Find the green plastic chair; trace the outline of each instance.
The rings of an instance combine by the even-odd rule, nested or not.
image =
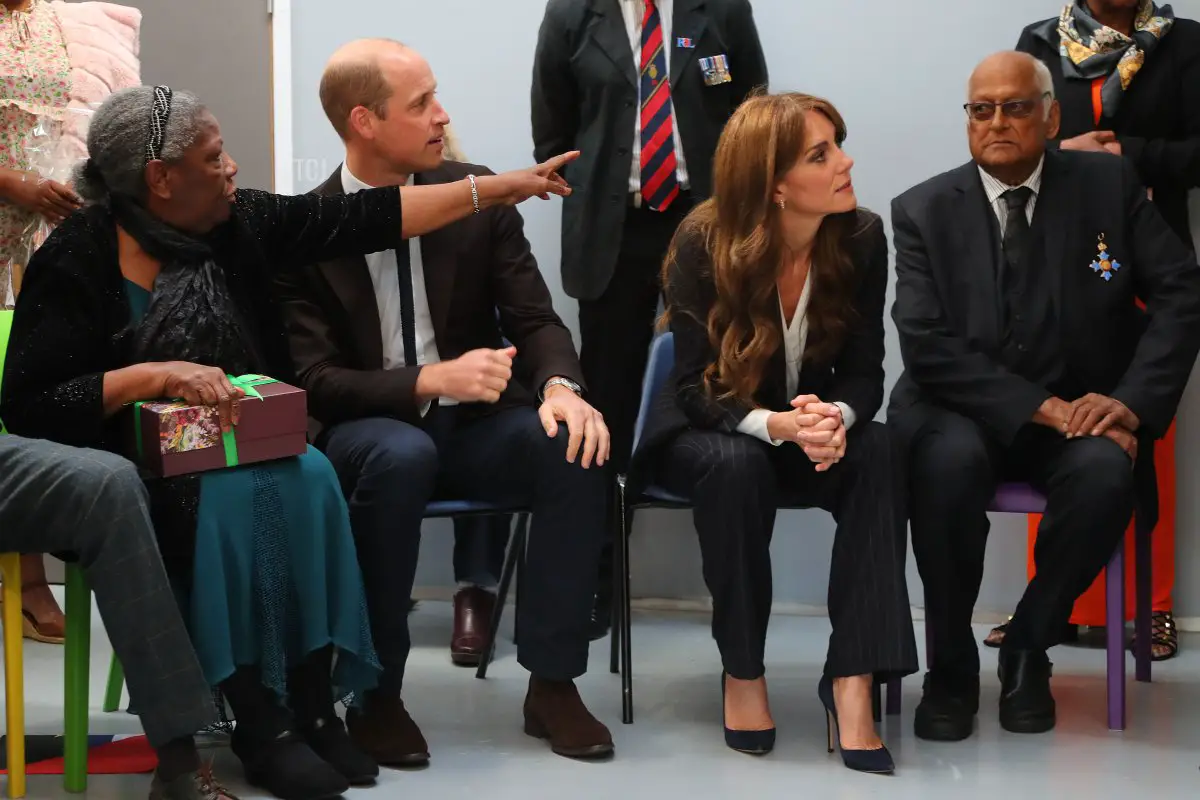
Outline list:
[[[67,563],[66,568],[66,601],[64,716],[64,787],[68,792],[79,793],[86,791],[87,777],[90,661],[91,593],[82,568],[76,563]],[[114,655],[110,667],[104,705],[104,711],[115,711],[120,703],[124,680],[122,667]],[[2,381],[5,356],[12,325],[13,311],[0,310],[0,385]],[[20,766],[9,763],[9,794],[14,797],[14,770],[24,775],[23,757]],[[5,660],[23,669],[20,652]],[[23,741],[24,729],[6,731],[9,737],[19,736]],[[21,640],[17,635],[15,646],[19,648]],[[5,433],[1,422],[0,433]]]

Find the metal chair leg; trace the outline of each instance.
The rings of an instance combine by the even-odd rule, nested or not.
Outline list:
[[[517,516],[516,534],[511,539],[497,590],[497,596],[489,624],[488,640],[476,672],[476,679],[486,679],[488,667],[493,658],[500,625],[510,586],[514,573],[519,570],[519,561],[524,553],[528,534],[529,514],[523,513]]]
[[[1152,648],[1153,644],[1152,623],[1153,608],[1152,587],[1152,529],[1135,521],[1135,649],[1135,679],[1140,682],[1152,682]]]
[[[1123,537],[1107,567],[1106,572],[1107,698],[1108,729],[1113,730],[1124,730],[1126,722],[1126,701],[1125,694],[1126,664],[1124,635],[1125,617],[1125,575],[1124,562],[1125,546]]]
[[[618,549],[620,576],[620,596],[616,599],[621,605],[621,640],[620,644],[622,695],[622,720],[624,724],[633,724],[633,695],[631,653],[631,614],[629,538],[631,532],[632,512],[627,503],[626,490],[626,477],[621,475],[618,479],[618,492],[620,507],[621,532],[616,544]]]
[[[901,694],[902,680],[899,678],[893,678],[887,682],[886,713],[889,716],[897,716],[901,714]]]
[[[612,584],[611,588],[610,637],[610,674],[620,674],[619,651],[621,639],[623,606],[620,601],[622,580],[620,567],[621,561],[620,557],[615,557],[610,565]],[[611,517],[610,535],[614,550],[614,556],[619,554],[617,542],[621,539],[620,493],[615,490],[612,494],[613,503]]]

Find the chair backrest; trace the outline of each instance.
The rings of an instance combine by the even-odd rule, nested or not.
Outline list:
[[[666,332],[655,339],[652,344],[647,368],[645,373],[639,410],[635,426],[633,449],[637,449],[651,408],[655,398],[665,384],[673,367],[675,358],[672,333]]]

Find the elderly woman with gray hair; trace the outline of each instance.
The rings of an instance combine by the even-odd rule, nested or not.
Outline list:
[[[119,412],[132,402],[172,396],[217,407],[224,427],[238,424],[241,391],[230,385],[226,374],[261,373],[287,381],[294,377],[284,327],[270,290],[273,273],[309,262],[385,250],[490,205],[569,192],[557,172],[574,154],[564,155],[532,169],[435,186],[384,188],[342,197],[286,197],[235,188],[236,163],[226,154],[217,121],[195,96],[161,86],[132,88],[113,95],[96,113],[89,129],[89,155],[75,183],[86,206],[65,220],[31,260],[14,318],[0,413],[11,432],[73,445],[121,451]],[[336,797],[351,785],[373,782],[379,767],[353,746],[334,710],[335,689],[361,692],[374,686],[379,668],[369,632],[361,580],[344,501],[335,474],[325,457],[311,448],[301,457],[190,476],[147,480],[160,548],[180,591],[196,650],[209,681],[220,688],[238,719],[231,747],[244,764],[248,780],[286,800]]]

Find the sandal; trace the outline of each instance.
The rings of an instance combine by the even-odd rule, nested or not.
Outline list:
[[[983,640],[983,645],[993,648],[1000,648],[1003,643],[1008,627],[1012,617],[1010,616],[1007,622],[993,628]],[[1068,623],[1064,628],[1060,637],[1059,643],[1070,643],[1078,641],[1079,635],[1079,626]]]
[[[27,592],[40,587],[34,586],[22,588],[23,601],[22,606],[22,632],[24,638],[34,641],[51,644],[63,644],[65,640],[65,617],[55,601],[53,610],[44,617],[40,619],[30,607],[24,601],[24,597]]]
[[[1171,611],[1159,611],[1153,613],[1151,619],[1151,661],[1156,662],[1166,661],[1175,657],[1179,652],[1178,631]],[[1136,652],[1136,632],[1130,641],[1129,648],[1132,652]]]

